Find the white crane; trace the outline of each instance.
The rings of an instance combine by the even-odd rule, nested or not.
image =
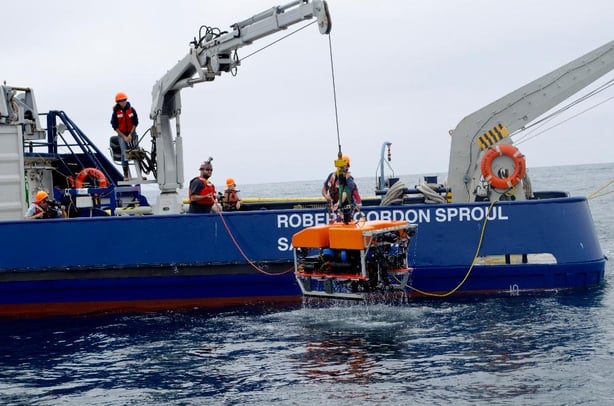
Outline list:
[[[181,100],[179,91],[198,83],[212,81],[224,72],[234,71],[240,63],[236,54],[236,50],[257,40],[287,28],[292,25],[316,17],[320,33],[327,34],[331,31],[331,22],[326,2],[318,0],[297,0],[285,5],[271,8],[242,21],[232,24],[230,32],[217,32],[210,30],[201,38],[192,42],[188,54],[163,76],[153,87],[150,117],[153,121],[152,134],[156,143],[156,156],[157,180],[160,190],[156,213],[181,213],[182,206],[178,191],[182,186],[184,174],[182,141],[180,129]],[[170,124],[175,119],[175,133]]]

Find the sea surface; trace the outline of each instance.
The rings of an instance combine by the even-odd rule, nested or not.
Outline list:
[[[5,405],[345,405],[476,405],[609,405],[614,403],[614,208],[614,186],[610,184],[600,195],[589,200],[604,254],[612,259],[606,265],[606,284],[596,289],[525,296],[424,301],[400,305],[336,303],[318,307],[305,303],[289,307],[265,308],[244,307],[212,311],[165,312],[135,315],[114,315],[26,320],[0,320],[0,404]],[[569,190],[572,194],[589,196],[614,179],[614,163],[531,169],[534,190]],[[321,181],[240,186],[244,196],[284,195],[289,196],[318,196]],[[373,189],[374,180],[358,179],[363,195]],[[408,185],[416,185],[420,179],[417,174],[400,177]]]

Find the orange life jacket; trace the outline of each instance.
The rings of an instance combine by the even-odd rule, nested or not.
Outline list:
[[[197,179],[203,183],[203,187],[197,195],[204,196],[211,194],[212,195],[197,201],[192,202],[191,199],[192,193],[190,188],[189,192],[190,204],[207,205],[212,205],[216,202],[215,198],[210,196],[216,196],[215,186],[210,182],[206,179],[198,177],[192,180]]]
[[[236,204],[239,200],[238,195],[236,190],[228,189],[227,188],[224,192],[222,203],[223,209],[225,211],[232,211],[237,209]]]

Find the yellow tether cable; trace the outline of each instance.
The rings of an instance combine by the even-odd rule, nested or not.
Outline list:
[[[451,295],[457,291],[466,281],[470,275],[477,260],[480,249],[482,244],[486,226],[487,224],[489,215],[493,207],[497,200],[493,200],[489,207],[484,220],[479,240],[475,254],[471,264],[466,274],[463,278],[458,285],[448,292],[440,294],[430,292],[426,292],[409,285],[407,287],[412,290],[423,295],[433,297],[446,297]]]
[[[614,193],[614,190],[604,191],[607,187],[613,184],[614,184],[614,179],[611,179],[605,184],[601,187],[592,193],[586,198],[591,199],[602,197],[611,193]]]

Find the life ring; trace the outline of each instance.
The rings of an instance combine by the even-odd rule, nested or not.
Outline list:
[[[74,182],[74,188],[81,188],[85,180],[90,176],[96,179],[99,188],[104,188],[108,187],[108,182],[104,174],[99,170],[95,168],[85,168],[80,171],[77,177]]]
[[[524,177],[526,173],[526,165],[524,157],[517,148],[510,144],[500,144],[488,149],[484,155],[481,162],[481,171],[485,180],[491,184],[494,188],[501,189],[508,189],[518,184]],[[512,159],[514,166],[514,172],[510,175],[506,177],[499,177],[493,173],[492,164],[495,158],[500,157],[498,156],[504,155]]]

